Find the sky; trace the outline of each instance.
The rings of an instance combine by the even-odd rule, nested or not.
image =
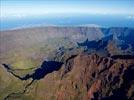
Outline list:
[[[1,4],[0,2],[1,8],[1,13],[0,17],[4,18],[8,17],[12,17],[14,18],[19,17],[23,17],[37,15],[37,16],[41,15],[45,15],[50,16],[48,15],[63,14],[90,14],[115,15],[126,15],[130,17],[130,18],[134,18],[134,0],[1,0]]]

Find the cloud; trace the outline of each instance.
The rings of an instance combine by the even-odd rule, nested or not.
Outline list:
[[[128,19],[134,19],[134,15],[130,15],[132,16],[127,16]]]
[[[9,14],[7,15],[1,14],[0,18],[3,19],[7,19],[12,18],[10,19],[17,18],[24,18],[28,16],[25,14]]]

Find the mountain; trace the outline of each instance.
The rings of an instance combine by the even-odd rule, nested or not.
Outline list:
[[[134,54],[133,50],[134,52],[134,39],[133,41],[134,37],[134,31],[133,29],[129,29],[125,28],[121,30],[122,29],[119,29],[115,28],[117,29],[110,28],[112,29],[107,29],[107,33],[106,30],[106,28],[104,33],[105,35],[106,36],[101,38],[101,39],[90,41],[92,40],[88,40],[88,39],[83,42],[79,43],[80,42],[77,42],[78,46],[83,47],[85,47],[89,50],[87,51],[92,50],[101,51],[99,50],[103,49],[103,51],[107,51],[105,53],[107,52],[107,54],[112,55],[120,54],[120,55],[124,54],[128,54],[132,55]],[[103,29],[102,29],[103,31],[105,30]],[[112,32],[112,33],[110,32],[111,30]]]
[[[41,68],[37,69],[34,73],[30,75],[26,75],[26,77],[21,79],[22,83],[24,79],[27,81],[29,76],[33,77],[33,80],[32,80],[25,85],[24,89],[17,89],[21,92],[15,92],[8,94],[8,96],[4,99],[7,100],[10,98],[10,100],[13,100],[18,98],[21,100],[25,99],[36,100],[36,99],[41,100],[43,99],[48,100],[66,100],[70,99],[75,100],[112,100],[117,99],[126,100],[130,100],[134,99],[133,95],[134,89],[134,83],[133,79],[134,71],[134,58],[126,58],[128,57],[122,58],[119,57],[115,59],[108,57],[104,57],[97,54],[93,54],[81,53],[80,54],[73,56],[69,57],[62,66],[62,68],[56,70],[58,71],[54,72],[50,70],[56,66],[56,63],[59,64],[61,63],[53,62],[49,63],[45,62],[41,65],[45,67],[42,70]],[[7,69],[9,73],[13,74],[14,75],[9,69]],[[51,73],[47,75],[47,71]]]
[[[134,36],[133,31],[134,33],[134,28],[113,28],[79,27],[43,27],[41,28],[36,28],[16,30],[8,31],[4,31],[0,33],[0,71],[0,100],[113,100],[117,99],[122,100],[133,100],[134,84],[133,78],[134,68],[134,42],[133,40]]]

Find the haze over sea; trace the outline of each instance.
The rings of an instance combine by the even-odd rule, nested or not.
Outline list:
[[[91,26],[108,27],[133,27],[134,23],[134,19],[132,19],[128,17],[121,15],[123,16],[114,16],[110,15],[112,16],[106,15],[77,15],[73,16],[53,16],[49,17],[43,16],[37,16],[20,18],[12,19],[7,19],[1,20],[1,25],[0,30],[8,30],[22,28],[32,27],[47,26]]]
[[[38,1],[32,0],[19,0],[21,1],[15,0],[1,0],[1,5],[0,26],[0,30],[9,30],[21,28],[45,26],[90,26],[109,27],[134,27],[134,5],[133,7],[134,1],[132,0],[83,0],[43,0],[36,0]]]

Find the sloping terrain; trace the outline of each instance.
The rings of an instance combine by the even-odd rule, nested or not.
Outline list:
[[[103,34],[99,28],[77,27],[44,27],[40,28],[33,28],[7,31],[4,31],[0,32],[0,58],[2,62],[4,62],[8,63],[16,68],[23,69],[31,68],[35,66],[38,66],[42,61],[43,63],[44,58],[46,58],[49,53],[50,52],[57,49],[62,46],[67,47],[65,48],[73,47],[76,45],[76,41],[82,41],[86,38],[90,38],[88,39],[93,40],[103,37]],[[94,34],[91,34],[92,33]]]
[[[133,31],[134,33],[134,28],[103,28],[81,27],[47,27],[43,28],[39,28],[5,31],[0,33],[0,96],[0,100],[113,100],[117,99],[122,100],[129,100],[134,99],[134,83],[133,79],[134,73],[134,42],[133,40],[134,36]]]
[[[4,99],[7,100],[25,100],[29,98],[29,99],[34,100],[112,100],[116,99],[123,100],[134,99],[133,95],[134,91],[134,77],[133,79],[134,71],[134,58],[116,58],[116,59],[108,57],[102,57],[96,54],[90,54],[82,53],[77,55],[69,57],[66,61],[62,66],[63,67],[59,69],[58,68],[56,72],[51,71],[51,66],[54,68],[58,63],[51,64],[44,62],[44,68],[46,69],[38,69],[39,73],[37,75],[37,70],[30,76],[29,74],[29,78],[35,80],[30,82],[26,85],[24,90],[19,88],[19,92],[15,92],[8,94],[8,96]],[[25,81],[28,81],[28,77],[26,80],[27,75],[25,78]],[[22,83],[23,82],[23,78],[21,78]],[[47,75],[46,71],[47,73],[51,72]]]

